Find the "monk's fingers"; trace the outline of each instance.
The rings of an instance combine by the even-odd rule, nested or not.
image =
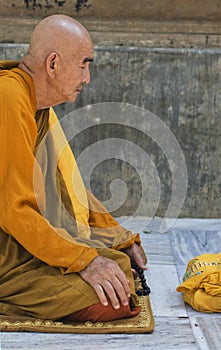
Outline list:
[[[111,279],[111,282],[117,291],[120,290],[121,292],[122,288],[127,298],[131,297],[130,296],[130,280],[129,282],[124,272],[119,268],[117,271],[116,275],[114,276],[113,281],[113,283]],[[120,298],[120,295],[119,296]],[[120,299],[121,301],[121,298]]]
[[[105,281],[102,286],[112,305],[114,309],[118,309],[120,308],[120,304],[119,300],[117,296],[117,292],[113,286],[109,281]]]
[[[107,305],[107,299],[109,299],[113,307],[113,308],[118,309],[120,306],[120,304],[127,306],[130,295],[130,286],[129,282],[123,272],[122,271],[122,276],[119,272],[120,278],[114,275],[114,274],[101,279],[97,279],[95,283],[92,282],[92,286],[97,294],[100,300],[100,301],[103,305]]]
[[[132,248],[132,260],[134,260],[137,265],[142,269],[145,270],[147,269],[145,261],[145,258],[142,251],[141,250],[137,245],[134,245]]]
[[[120,308],[120,304],[116,293],[115,290],[112,285],[109,281],[103,281],[102,284],[97,284],[93,286],[94,289],[101,303],[105,306],[109,305],[108,304],[108,299],[109,299],[114,309],[118,309]],[[125,301],[123,302],[127,305]]]
[[[139,267],[144,270],[147,270],[147,267],[142,256],[142,255],[137,254],[134,258],[134,260]]]
[[[111,283],[112,287],[113,287],[120,302],[123,306],[127,306],[128,305],[128,301],[130,297],[130,287],[128,282],[126,279],[126,284],[124,287],[121,282],[118,278],[115,278]]]
[[[108,301],[103,288],[100,284],[94,284],[96,285],[92,285],[92,286],[94,289],[101,303],[105,306],[109,305],[108,304]]]
[[[120,302],[122,297],[124,300],[124,295],[126,295],[128,299],[130,296],[130,285],[125,274],[116,262],[109,260],[111,261],[107,261],[105,272],[103,276],[103,281],[109,281],[120,298]],[[103,286],[102,282],[100,284]]]
[[[111,282],[107,280],[102,282],[102,287],[109,299],[113,307],[113,308],[118,309],[120,308],[120,304],[127,306],[128,304],[128,298],[126,293],[121,283],[117,278],[113,278]]]
[[[134,279],[137,279],[139,276],[136,270],[132,268],[131,270],[132,270],[133,275]]]
[[[130,296],[130,285],[124,273],[116,262],[110,259],[100,256],[98,256],[83,270],[79,272],[80,276],[93,287],[99,298],[102,304],[105,305],[108,297],[110,300],[114,308],[118,308],[119,302],[124,305],[128,305],[128,300]]]

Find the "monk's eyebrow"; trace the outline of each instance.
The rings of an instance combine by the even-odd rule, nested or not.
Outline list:
[[[85,59],[84,57],[83,64],[87,62],[93,62],[93,58],[90,58],[86,57]]]

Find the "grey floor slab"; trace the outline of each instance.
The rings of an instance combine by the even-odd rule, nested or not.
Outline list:
[[[179,282],[175,266],[167,265],[162,265],[158,266],[156,265],[152,265],[149,271],[148,281],[151,289],[151,302],[154,315],[164,317],[187,317],[187,313],[182,298],[180,294],[176,292],[176,288],[179,284]]]
[[[173,252],[174,257],[177,265],[186,265],[190,259],[198,255],[208,253],[216,253],[221,252],[221,229],[217,231],[212,230],[204,230],[206,229],[200,230],[195,228],[189,229],[181,229],[175,228],[170,230],[169,230],[168,234]]]
[[[154,334],[148,334],[128,335],[124,334],[114,335],[63,335],[59,334],[53,335],[47,334],[25,333],[4,333],[2,340],[2,346],[1,350],[11,350],[13,349],[30,350],[98,350],[96,349],[109,350],[113,349],[122,350],[141,350],[150,349],[154,350],[161,349],[169,350],[178,348],[182,350],[194,350],[199,349],[197,342],[193,335],[191,327],[188,318],[156,317],[156,328]]]
[[[163,264],[174,264],[175,262],[173,254],[173,251],[171,247],[171,243],[167,234],[153,233],[141,233],[142,246],[143,246],[147,255],[149,263],[152,265],[153,264],[158,264],[156,265]]]
[[[171,219],[167,219],[168,227],[176,229],[183,229],[203,231],[220,231],[221,229],[221,218],[219,219],[204,219],[198,218],[200,219],[190,218],[180,218],[175,220],[172,225],[172,227],[170,223],[173,221]]]
[[[201,335],[207,344],[209,349],[217,349],[217,350],[221,348],[221,317],[212,315],[209,315],[212,317],[205,317],[199,316],[195,318],[195,330],[196,328],[201,331]]]

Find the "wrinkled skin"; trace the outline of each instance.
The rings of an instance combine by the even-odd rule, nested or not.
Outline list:
[[[92,286],[97,294],[100,301],[103,305],[108,305],[108,298],[115,309],[120,308],[120,304],[124,305],[124,306],[128,305],[130,294],[130,286],[125,274],[120,268],[118,264],[114,261],[105,257],[98,256],[83,270],[80,273],[81,277]],[[141,269],[145,270],[147,269],[144,256],[140,248],[135,244],[133,247],[125,249],[124,251]]]

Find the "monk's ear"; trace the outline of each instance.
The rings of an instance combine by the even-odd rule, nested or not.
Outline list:
[[[56,71],[58,67],[59,61],[59,57],[58,53],[54,52],[52,52],[47,56],[46,61],[46,68],[48,75],[52,78],[54,78],[56,73]]]

